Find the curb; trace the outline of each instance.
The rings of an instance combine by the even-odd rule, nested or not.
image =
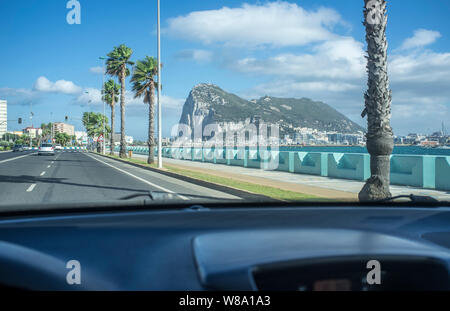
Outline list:
[[[211,183],[197,179],[174,173],[153,168],[130,162],[120,159],[112,158],[108,156],[92,152],[89,153],[113,160],[127,164],[156,173],[163,175],[181,180],[187,182],[200,186],[222,192],[245,199],[253,201],[270,202],[284,202],[279,200],[269,197],[262,195],[256,194],[233,188],[217,184]]]

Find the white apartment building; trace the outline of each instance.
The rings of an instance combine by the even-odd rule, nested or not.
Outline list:
[[[73,125],[68,124],[60,122],[55,122],[57,123],[53,123],[53,130],[55,134],[58,133],[65,133],[69,135],[70,136],[74,136],[75,134],[75,130]]]
[[[0,100],[0,140],[2,136],[7,133],[7,101],[5,100]]]

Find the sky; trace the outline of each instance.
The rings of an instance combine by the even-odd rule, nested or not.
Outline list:
[[[179,120],[184,102],[193,86],[200,83],[213,83],[228,91],[248,99],[266,96],[308,98],[327,103],[357,123],[365,125],[366,120],[361,118],[367,81],[365,66],[365,30],[362,24],[364,0],[274,1],[161,0],[162,44],[162,71],[163,136],[169,136],[172,128]],[[103,62],[100,58],[122,43],[133,49],[132,62],[148,56],[157,56],[156,26],[156,0],[79,0],[81,8],[80,24],[67,24],[68,0],[0,0],[0,69],[0,99],[8,99],[8,119],[24,118],[25,125],[30,125],[30,105],[34,114],[32,122],[35,127],[45,122],[63,121],[66,115],[77,130],[83,130],[80,119],[84,111],[103,112],[100,94]],[[388,6],[389,77],[393,94],[392,113],[392,126],[396,136],[410,133],[429,133],[440,130],[442,122],[450,130],[450,1],[390,0]],[[148,108],[141,98],[134,99],[128,77],[127,82],[126,133],[140,140],[146,140],[148,122],[147,118]],[[19,130],[25,126],[10,121],[8,130]],[[120,129],[120,119],[117,115],[116,132]]]

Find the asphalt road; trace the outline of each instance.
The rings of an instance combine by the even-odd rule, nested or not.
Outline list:
[[[61,151],[52,156],[39,156],[34,152],[0,153],[0,207],[19,204],[64,203],[95,202],[117,200],[129,196],[150,191],[171,192],[176,199],[185,201],[198,200],[187,195],[205,196],[217,199],[240,199],[232,195],[146,170],[124,163],[89,153],[77,151]],[[135,198],[140,201],[146,197]]]

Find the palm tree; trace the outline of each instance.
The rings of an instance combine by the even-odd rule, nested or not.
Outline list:
[[[368,89],[365,95],[365,108],[363,112],[362,117],[368,116],[367,148],[371,156],[371,177],[367,182],[359,194],[360,201],[374,201],[391,197],[390,188],[390,156],[393,150],[393,132],[390,125],[391,111],[392,93],[389,87],[389,81],[387,71],[387,49],[386,28],[387,24],[386,5],[386,0],[365,0],[365,6],[364,15],[365,19],[364,23],[366,30],[366,38],[368,49],[367,63],[368,79]]]
[[[158,64],[156,59],[152,57],[147,56],[143,61],[137,61],[131,81],[133,84],[133,90],[136,98],[144,96],[144,103],[149,104],[149,112],[148,143],[149,150],[147,163],[151,164],[154,163],[154,150],[155,146],[154,131],[154,122],[155,110],[154,97],[155,89],[157,86],[157,82],[155,82],[155,77],[158,73]]]
[[[121,136],[120,149],[119,156],[122,158],[127,158],[126,152],[125,129],[125,95],[126,91],[125,84],[125,78],[130,75],[130,71],[126,65],[134,65],[134,63],[129,60],[133,52],[132,49],[123,44],[118,47],[114,47],[113,51],[107,54],[108,58],[106,62],[107,66],[106,73],[112,76],[116,76],[119,78],[121,86],[120,104],[121,112]]]
[[[103,99],[111,108],[111,128],[110,143],[111,147],[110,154],[113,155],[114,153],[114,149],[115,143],[114,139],[115,119],[115,105],[118,101],[119,100],[117,95],[119,94],[120,90],[120,85],[116,84],[114,80],[110,78],[104,85],[102,93],[104,94]]]

